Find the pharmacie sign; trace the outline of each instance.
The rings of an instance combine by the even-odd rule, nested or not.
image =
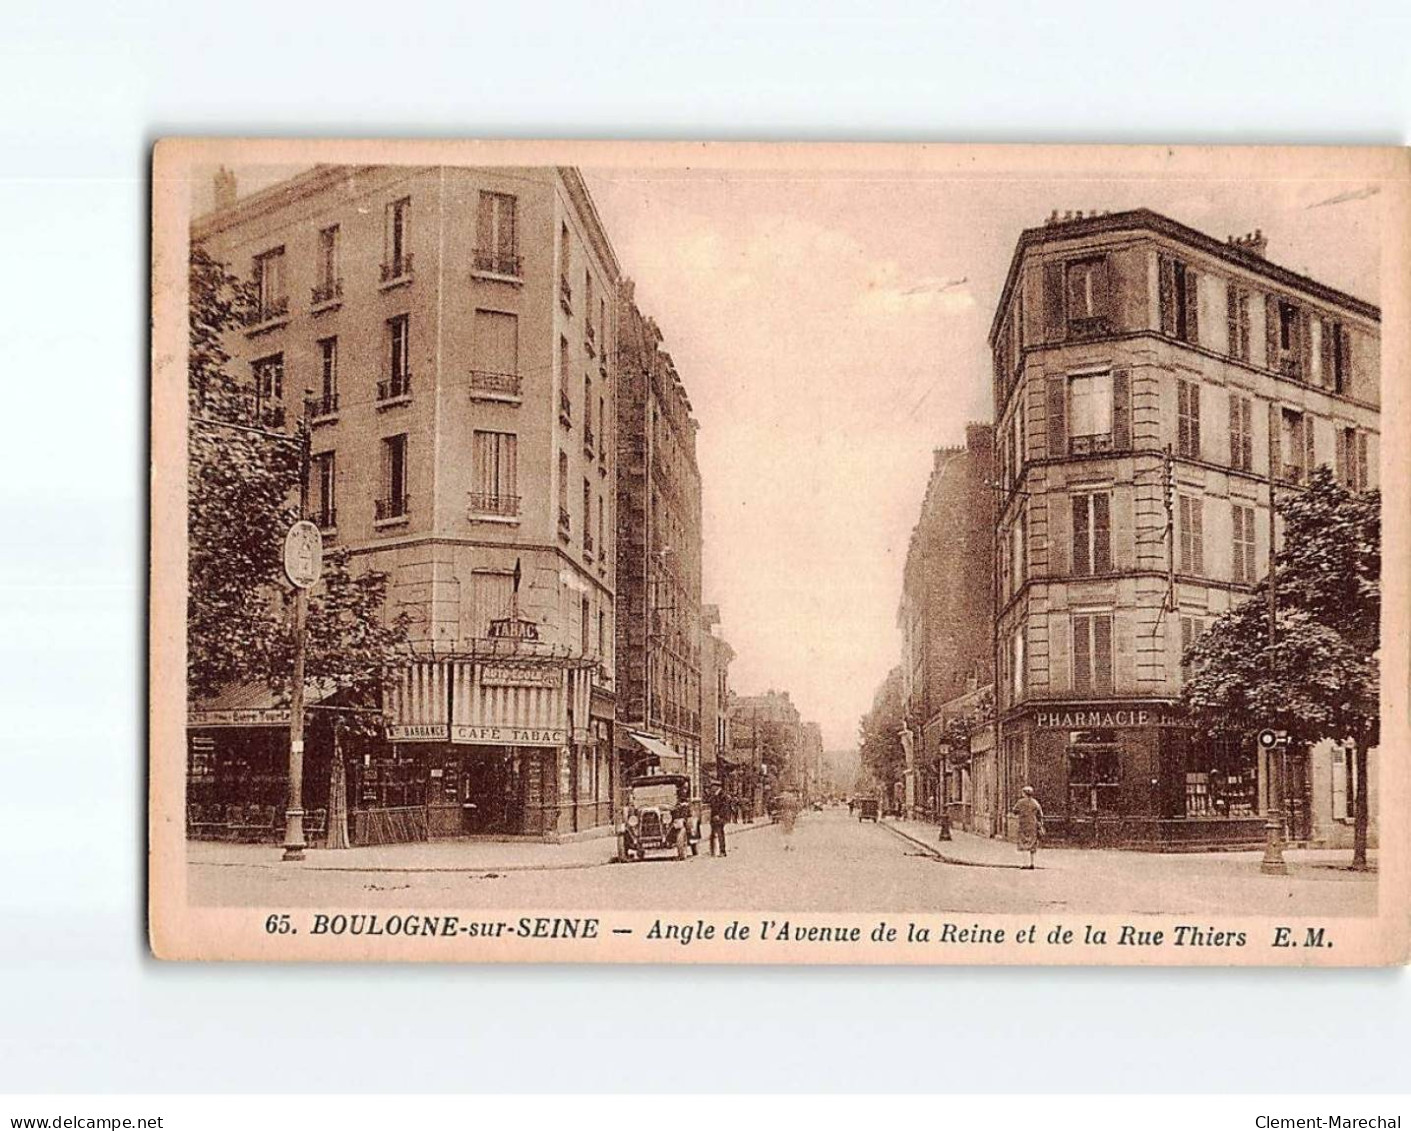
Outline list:
[[[1190,724],[1178,712],[1155,708],[1121,708],[1115,709],[1102,708],[1081,710],[1041,711],[1036,714],[1036,724],[1039,728],[1068,730],[1077,729],[1139,727],[1182,727]]]

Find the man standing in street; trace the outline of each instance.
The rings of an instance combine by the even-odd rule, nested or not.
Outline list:
[[[729,815],[730,802],[724,789],[717,782],[710,799],[710,854],[715,857],[718,843],[720,857],[726,856],[725,828]]]

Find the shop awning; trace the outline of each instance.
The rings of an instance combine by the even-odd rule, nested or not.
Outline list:
[[[686,757],[678,753],[660,739],[650,735],[629,731],[629,736],[645,751],[652,756],[651,764],[657,765],[662,771],[672,773],[686,773]]]
[[[188,704],[187,727],[247,727],[251,726],[286,727],[290,725],[290,710],[287,703],[277,704],[275,694],[267,685],[256,683],[233,683],[223,688],[213,697]],[[312,681],[305,684],[304,700],[306,705],[315,704],[331,696],[338,689],[332,682]]]

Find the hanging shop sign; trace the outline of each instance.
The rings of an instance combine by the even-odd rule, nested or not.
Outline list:
[[[286,575],[292,584],[301,589],[307,589],[315,585],[321,576],[323,554],[322,535],[315,523],[305,520],[300,520],[292,525],[286,535],[283,553],[283,562]]]
[[[559,668],[540,666],[496,665],[482,665],[480,683],[486,687],[529,687],[556,688],[562,683],[563,673]]]

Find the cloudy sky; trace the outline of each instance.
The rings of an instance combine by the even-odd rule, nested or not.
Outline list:
[[[1366,184],[1329,182],[1007,181],[876,175],[817,176],[591,168],[583,170],[626,272],[636,280],[639,304],[657,319],[697,411],[705,518],[705,599],[721,604],[724,632],[737,652],[731,684],[742,693],[786,687],[804,714],[821,722],[829,748],[850,746],[875,688],[898,659],[901,641],[895,623],[903,563],[936,446],[962,444],[965,422],[991,418],[987,330],[1016,240],[1024,227],[1041,223],[1051,210],[1151,207],[1220,238],[1261,227],[1270,239],[1269,258],[1373,301],[1377,301],[1376,196]]]
[[[895,619],[907,546],[936,447],[963,443],[965,422],[991,418],[986,332],[1021,229],[1040,224],[1052,209],[1112,210],[1148,206],[1218,238],[1262,228],[1269,240],[1269,259],[1374,302],[1378,301],[1378,192],[1367,181],[1047,177],[1030,172],[1013,178],[945,177],[886,172],[819,174],[589,166],[582,169],[640,306],[658,321],[697,412],[705,523],[705,600],[721,605],[724,633],[736,651],[731,686],[744,693],[787,688],[805,716],[821,723],[828,748],[849,748],[875,689],[901,654]],[[242,194],[293,174],[297,166],[241,167]],[[210,207],[209,176],[193,184],[195,211]]]

